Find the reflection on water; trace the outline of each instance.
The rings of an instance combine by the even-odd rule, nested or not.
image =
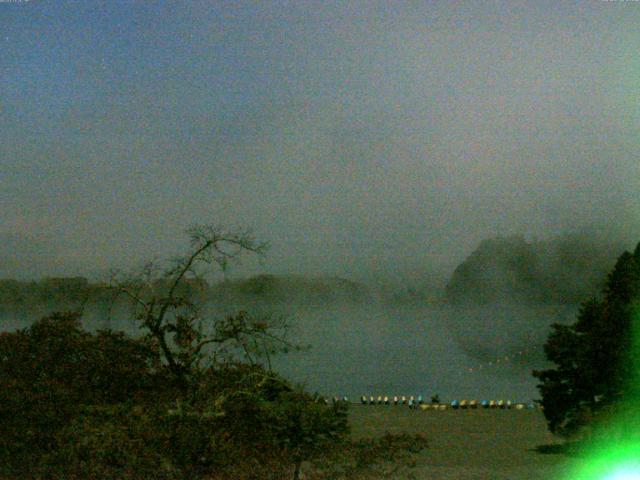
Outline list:
[[[392,307],[372,306],[367,308],[304,308],[295,312],[297,338],[313,346],[310,351],[291,354],[276,361],[277,368],[286,376],[305,383],[311,389],[333,395],[347,395],[353,398],[363,395],[431,395],[439,393],[441,398],[500,398],[526,401],[538,396],[531,370],[545,365],[542,347],[550,322],[572,319],[574,307],[540,307],[504,306],[487,308],[421,307]]]
[[[455,398],[500,398],[524,401],[539,397],[530,370],[544,366],[542,346],[551,322],[572,320],[576,307],[558,306],[537,307],[512,305],[466,308],[446,306],[393,306],[373,304],[368,306],[334,305],[260,308],[288,315],[293,328],[291,334],[299,343],[312,345],[309,350],[287,354],[274,359],[273,366],[287,377],[325,395],[346,395],[354,399],[362,395],[422,395],[426,397],[438,393],[443,400]],[[126,309],[122,307],[109,313],[108,308],[95,306],[87,307],[84,320],[88,328],[110,328],[138,335],[139,330],[127,317]],[[48,313],[44,307],[25,314],[2,312],[2,330],[26,327],[34,320]],[[220,310],[210,305],[211,312]]]

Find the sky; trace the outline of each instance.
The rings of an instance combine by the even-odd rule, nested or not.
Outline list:
[[[184,229],[195,222],[247,227],[272,246],[263,264],[246,264],[245,270],[340,275],[356,279],[371,274],[397,274],[455,266],[486,237],[514,234],[542,238],[590,225],[640,239],[640,29],[640,3],[628,1],[521,1],[293,2],[0,0],[0,275],[19,277],[103,272],[110,268],[128,268],[149,258],[177,253],[187,246]]]

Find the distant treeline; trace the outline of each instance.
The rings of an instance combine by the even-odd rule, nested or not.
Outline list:
[[[221,282],[214,285],[210,290],[211,299],[215,302],[239,301],[240,302],[257,300],[272,303],[322,304],[347,302],[352,303],[362,303],[370,300],[371,295],[367,287],[360,283],[338,277],[307,277],[296,275],[275,275],[263,274],[243,280]]]
[[[63,278],[48,278],[37,281],[20,281],[12,279],[0,279],[0,305],[9,305],[27,308],[34,305],[45,303],[80,305],[89,298],[95,299],[104,297],[107,292],[106,284],[98,283],[90,283],[85,277],[67,277]]]
[[[528,241],[522,236],[498,237],[482,241],[473,253],[455,269],[445,289],[445,302],[453,304],[483,304],[501,302],[578,304],[601,289],[616,258],[627,246],[621,242],[588,234],[569,234],[543,241]],[[180,285],[181,293],[215,304],[235,306],[260,303],[271,304],[322,305],[329,303],[368,303],[374,296],[365,284],[338,277],[313,277],[298,275],[279,275],[263,274],[244,279],[222,281],[211,285],[201,279],[188,279]],[[106,283],[93,283],[82,277],[69,278],[49,278],[37,281],[0,280],[0,310],[11,308],[29,309],[44,304],[73,309],[84,303],[104,303],[114,298]],[[442,290],[435,278],[426,278],[418,285],[394,285],[377,294],[385,303],[439,303]],[[149,288],[160,289],[168,287],[157,282]]]
[[[475,251],[456,268],[446,288],[446,300],[451,303],[477,303],[481,304],[503,302],[578,304],[601,289],[617,257],[627,247],[621,242],[585,234],[568,234],[543,241],[528,241],[522,236],[499,237],[482,241]]]
[[[336,277],[307,278],[302,276],[286,275],[260,275],[241,280],[230,280],[210,285],[205,280],[195,279],[188,279],[180,285],[180,295],[194,296],[201,300],[222,304],[271,303],[323,304],[344,302],[361,303],[370,300],[370,293],[366,286],[356,282]],[[9,306],[27,309],[40,304],[53,304],[60,307],[75,308],[85,303],[107,302],[112,300],[115,292],[110,291],[106,283],[92,283],[82,276],[71,278],[49,278],[38,281],[19,281],[11,279],[0,280],[0,306]],[[155,290],[168,288],[157,281],[149,287]]]

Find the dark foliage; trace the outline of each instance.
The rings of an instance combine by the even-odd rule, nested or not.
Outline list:
[[[148,396],[153,387],[154,378],[149,374],[154,355],[143,342],[126,338],[123,334],[106,331],[90,334],[81,329],[78,313],[54,313],[25,330],[0,334],[0,454],[6,462],[0,462],[8,468],[20,470],[40,464],[39,458],[55,449],[57,434],[76,419],[82,405],[108,405]]]
[[[265,248],[246,231],[229,232],[209,225],[190,228],[191,252],[162,267],[151,263],[136,275],[114,275],[108,288],[132,304],[133,317],[143,332],[138,340],[110,331],[87,332],[81,327],[79,313],[55,313],[18,332],[0,334],[0,478],[110,479],[264,479],[299,478],[303,464],[336,451],[337,446],[354,447],[348,440],[347,403],[328,405],[317,396],[307,393],[264,367],[271,355],[298,348],[286,339],[286,323],[270,316],[255,317],[244,311],[218,318],[201,309],[197,293],[207,287],[202,278],[212,266],[224,267],[244,251],[259,253]],[[387,449],[363,449],[355,457],[362,458],[362,452],[387,453]],[[78,280],[76,287],[85,289],[86,283]]]
[[[640,296],[640,244],[633,254],[625,251],[619,258],[613,270],[608,276],[601,298],[591,298],[583,303],[575,323],[571,325],[555,324],[545,346],[545,352],[548,359],[555,364],[554,368],[533,373],[541,382],[539,389],[542,396],[542,406],[551,431],[567,436],[577,433],[584,427],[592,425],[596,419],[603,418],[626,399],[637,398],[636,361],[632,355],[637,346],[634,342],[635,334],[633,321],[638,312],[638,300]]]
[[[0,335],[0,476],[11,478],[151,478],[170,479],[215,477],[220,478],[281,478],[291,475],[295,467],[321,453],[327,446],[344,440],[347,430],[346,405],[327,406],[316,397],[297,389],[276,374],[256,365],[229,362],[202,369],[186,389],[172,381],[174,377],[167,367],[158,361],[158,352],[144,340],[134,340],[113,332],[88,333],[81,328],[79,315],[74,313],[58,314],[39,320],[29,329]]]

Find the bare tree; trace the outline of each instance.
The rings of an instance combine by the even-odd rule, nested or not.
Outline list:
[[[173,259],[164,268],[159,261],[150,262],[134,275],[112,274],[110,285],[117,297],[124,296],[132,303],[136,320],[157,349],[161,360],[169,369],[180,384],[187,385],[192,375],[199,372],[207,362],[228,361],[234,355],[242,355],[245,361],[255,365],[263,357],[270,368],[270,358],[272,354],[298,347],[287,340],[287,324],[283,316],[267,316],[255,317],[244,311],[221,318],[210,318],[203,308],[194,290],[206,286],[205,279],[218,269],[226,270],[229,263],[238,261],[243,254],[263,256],[268,244],[256,241],[250,231],[244,230],[229,231],[219,227],[207,225],[197,225],[186,230],[191,240],[188,254]]]

